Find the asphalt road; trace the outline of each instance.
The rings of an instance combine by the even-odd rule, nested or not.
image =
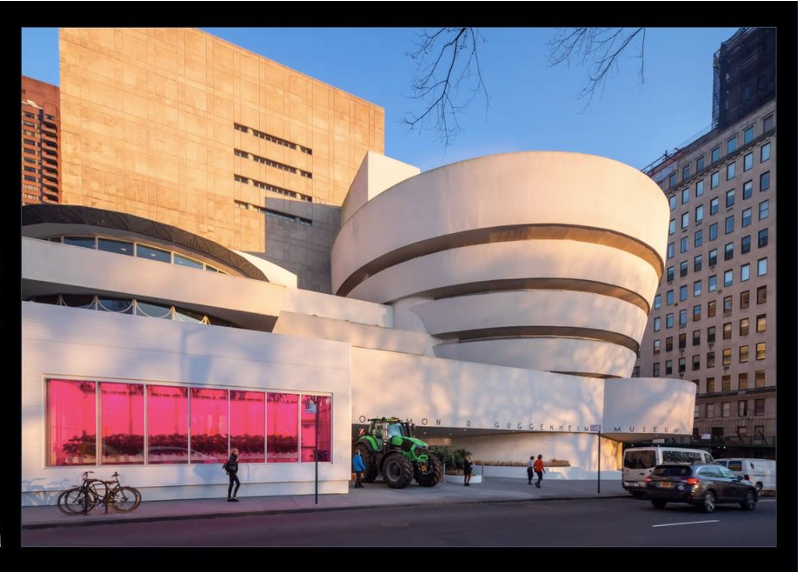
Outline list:
[[[456,505],[421,508],[395,508],[220,518],[26,530],[22,530],[22,546],[361,546],[367,543],[371,546],[601,546],[776,546],[776,502],[763,499],[752,512],[742,511],[737,505],[719,506],[713,514],[703,514],[686,505],[669,505],[663,510],[654,509],[650,503],[629,498]]]

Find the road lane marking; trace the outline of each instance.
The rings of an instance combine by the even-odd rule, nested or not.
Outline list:
[[[650,525],[653,527],[664,527],[669,526],[686,525],[697,524],[710,523],[719,522],[719,520],[707,520],[703,521],[694,521],[690,522],[672,523],[664,524]]]

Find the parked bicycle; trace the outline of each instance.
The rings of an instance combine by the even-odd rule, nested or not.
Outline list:
[[[81,476],[83,483],[78,487],[74,487],[61,493],[57,502],[60,511],[70,516],[81,514],[85,515],[99,505],[103,505],[107,514],[109,506],[119,512],[130,512],[138,507],[141,501],[141,495],[139,491],[132,487],[122,485],[119,479],[120,475],[116,471],[111,477],[116,480],[107,481],[89,478],[89,474],[94,471],[85,471]]]

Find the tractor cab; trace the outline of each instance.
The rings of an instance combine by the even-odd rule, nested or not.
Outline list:
[[[375,438],[381,441],[387,441],[394,437],[410,437],[411,433],[408,424],[402,422],[397,418],[382,418],[378,419],[372,419],[369,431]]]

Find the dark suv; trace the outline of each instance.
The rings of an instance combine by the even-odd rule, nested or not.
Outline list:
[[[664,508],[667,502],[676,502],[692,504],[704,512],[709,513],[713,512],[717,503],[739,503],[743,510],[753,510],[758,500],[758,495],[755,485],[735,475],[725,467],[715,464],[696,463],[691,465],[662,464],[654,468],[650,476],[646,477],[646,491],[654,507],[658,509]]]

